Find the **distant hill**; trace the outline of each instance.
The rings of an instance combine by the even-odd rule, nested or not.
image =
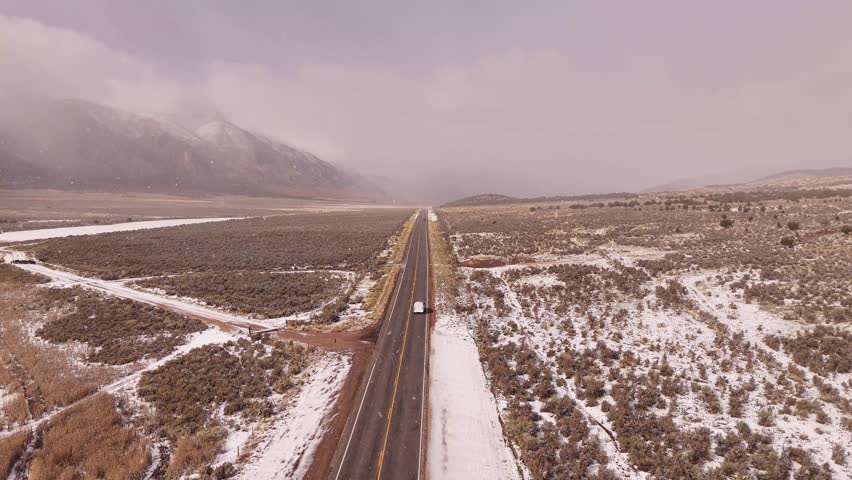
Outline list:
[[[517,198],[500,194],[480,194],[455,200],[442,205],[446,207],[461,206],[493,205],[497,204],[516,203],[521,200]]]
[[[682,191],[705,187],[724,187],[770,185],[779,184],[793,184],[797,182],[811,183],[815,181],[819,183],[824,180],[836,177],[852,176],[852,168],[839,167],[841,168],[809,169],[791,170],[771,174],[764,169],[747,169],[717,174],[680,179],[644,190],[642,192],[665,192]]]
[[[475,206],[484,205],[517,204],[526,203],[547,203],[567,201],[590,201],[624,199],[630,199],[637,198],[639,194],[626,192],[616,192],[614,193],[577,195],[569,196],[546,196],[522,198],[509,196],[500,194],[483,194],[466,197],[444,204],[443,207]]]
[[[661,192],[671,192],[682,191],[714,185],[732,185],[745,183],[752,180],[772,173],[774,171],[763,168],[750,168],[726,172],[692,177],[682,178],[660,185],[642,190],[646,193]]]
[[[852,167],[833,167],[835,168],[813,169],[803,169],[786,171],[760,178],[748,183],[751,184],[768,184],[797,182],[805,182],[833,178],[840,180],[844,177],[852,177]]]
[[[358,176],[344,171],[314,155],[242,128],[221,118],[210,119],[195,128],[182,126],[167,119],[154,119],[80,100],[34,102],[9,106],[0,105],[0,186],[41,187],[64,189],[92,189],[181,193],[215,193],[336,198],[375,197],[381,194],[377,188]]]

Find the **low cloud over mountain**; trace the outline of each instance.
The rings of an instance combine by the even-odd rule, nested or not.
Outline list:
[[[209,192],[323,197],[358,197],[375,196],[378,191],[356,175],[348,173],[310,153],[302,151],[242,128],[220,117],[200,118],[195,116],[189,124],[175,117],[151,118],[81,100],[43,100],[6,105],[0,117],[0,184],[18,186],[145,190],[185,193]]]

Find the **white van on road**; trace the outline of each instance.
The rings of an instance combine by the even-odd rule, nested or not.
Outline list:
[[[417,314],[420,313],[424,313],[425,311],[424,303],[420,301],[418,301],[413,303],[413,313]]]

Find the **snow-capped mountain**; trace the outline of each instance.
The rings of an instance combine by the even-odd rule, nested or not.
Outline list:
[[[145,190],[175,192],[211,192],[300,196],[345,197],[375,196],[379,191],[356,175],[347,173],[311,154],[251,132],[218,117],[193,128],[164,117],[150,118],[81,100],[37,101],[4,109],[0,105],[0,185],[31,186],[35,187]]]

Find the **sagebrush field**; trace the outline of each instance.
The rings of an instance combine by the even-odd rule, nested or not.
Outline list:
[[[606,202],[556,202],[442,208],[436,211],[445,243],[451,247],[455,288],[445,315],[463,320],[477,337],[481,358],[499,403],[505,433],[531,478],[849,478],[852,435],[852,289],[852,202],[846,190],[810,193],[798,191],[716,195],[708,194],[648,195]]]

